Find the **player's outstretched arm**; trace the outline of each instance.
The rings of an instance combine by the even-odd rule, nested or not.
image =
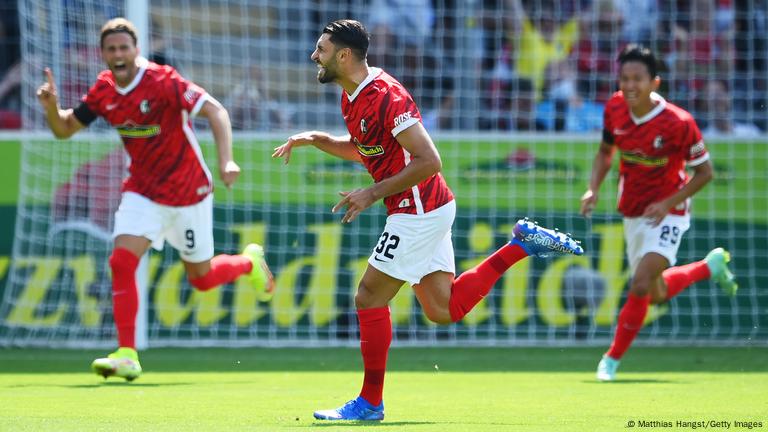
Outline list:
[[[593,162],[592,171],[588,189],[581,197],[581,202],[580,213],[586,217],[590,216],[598,200],[598,194],[600,187],[611,167],[613,158],[616,148],[614,145],[601,141],[600,147]]]
[[[62,110],[59,106],[57,89],[53,75],[50,68],[45,68],[46,82],[41,85],[37,91],[38,100],[44,110],[48,125],[56,138],[65,139],[71,137],[74,133],[86,127],[74,116],[73,109]]]
[[[227,188],[231,187],[240,175],[240,168],[233,159],[232,142],[232,130],[230,117],[226,109],[215,99],[211,97],[205,102],[200,110],[199,114],[208,119],[217,149],[217,154],[219,166],[219,174],[220,178]]]
[[[340,136],[341,137],[333,136],[325,132],[315,131],[306,131],[292,136],[282,145],[275,148],[272,157],[275,158],[283,158],[285,164],[289,163],[292,152],[294,148],[303,146],[312,145],[321,150],[327,153],[342,159],[354,161],[362,163],[361,157],[355,146],[352,144],[350,135]]]

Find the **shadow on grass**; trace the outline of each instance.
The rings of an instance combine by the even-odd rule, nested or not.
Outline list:
[[[337,427],[341,426],[360,427],[393,427],[408,426],[441,424],[438,422],[414,421],[395,421],[391,422],[383,421],[315,421],[309,425],[303,425],[303,427]]]
[[[145,370],[159,373],[230,372],[236,373],[251,372],[363,372],[359,348],[323,348],[313,349],[291,348],[161,348],[141,352],[141,362]],[[454,347],[450,348],[395,348],[390,351],[387,369],[391,372],[416,372],[439,371],[443,373],[500,372],[504,373],[531,372],[562,373],[593,373],[597,363],[604,351],[602,347],[554,348],[499,348]],[[664,372],[687,373],[711,372],[726,373],[768,373],[768,347],[635,347],[631,353],[632,373],[655,373]],[[70,373],[84,370],[93,358],[103,353],[99,351],[53,349],[0,349],[0,374],[37,373]]]
[[[684,382],[676,380],[650,379],[617,379],[619,380],[608,382],[601,382],[594,380],[585,380],[581,382],[585,384],[590,384],[608,386],[626,384],[685,384]]]
[[[195,385],[195,383],[187,382],[150,383],[107,382],[103,382],[99,383],[63,385],[59,384],[22,384],[6,386],[8,388],[49,388],[53,387],[64,388],[89,388],[112,387],[165,387],[186,386]]]

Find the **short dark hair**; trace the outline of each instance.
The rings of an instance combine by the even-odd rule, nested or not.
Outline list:
[[[324,27],[323,34],[328,33],[330,36],[330,41],[337,46],[350,48],[359,60],[366,60],[367,52],[369,46],[370,36],[363,24],[358,21],[349,19],[342,19],[331,22]]]
[[[622,50],[617,59],[620,64],[623,65],[628,62],[639,62],[645,64],[652,79],[657,76],[659,63],[653,52],[647,47],[637,44],[629,44]]]
[[[101,47],[103,48],[104,40],[107,36],[117,33],[126,33],[131,37],[135,46],[137,46],[137,35],[138,33],[135,26],[131,22],[124,18],[119,17],[110,20],[104,24],[101,29],[100,42]]]

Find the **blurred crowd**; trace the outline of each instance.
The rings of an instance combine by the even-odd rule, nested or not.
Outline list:
[[[17,129],[21,127],[21,100],[20,96],[21,80],[20,41],[19,23],[17,9],[15,1],[0,1],[0,129]]]
[[[617,69],[616,56],[627,43],[641,43],[653,49],[661,61],[662,95],[692,112],[703,130],[709,134],[758,135],[766,131],[766,79],[768,72],[768,0],[477,0],[466,2],[451,0],[371,0],[370,16],[366,22],[373,36],[369,63],[385,67],[411,89],[426,112],[427,124],[444,129],[465,128],[457,111],[468,104],[456,90],[474,77],[478,78],[474,94],[481,94],[475,128],[487,130],[551,130],[577,132],[599,130],[602,125],[602,105],[616,89]],[[476,51],[481,53],[477,68],[466,69]]]
[[[306,116],[314,100],[303,90],[276,90],[281,81],[306,78],[287,74],[298,65],[313,67],[306,58],[320,28],[332,19],[351,17],[364,21],[372,36],[368,64],[385,68],[410,89],[420,107],[427,128],[448,130],[555,131],[581,132],[601,129],[603,104],[617,87],[616,55],[627,43],[636,42],[650,46],[661,59],[662,95],[693,113],[703,130],[709,135],[724,134],[750,137],[766,132],[768,125],[768,0],[311,0],[309,8],[286,4],[272,9],[261,6],[248,9],[255,22],[269,20],[270,26],[243,27],[243,22],[227,16],[206,17],[212,21],[200,28],[206,32],[221,31],[221,36],[210,34],[196,43],[224,43],[189,54],[206,57],[194,59],[167,39],[181,37],[178,20],[168,15],[163,2],[153,5],[148,56],[162,63],[169,62],[200,84],[220,87],[227,93],[215,95],[229,107],[235,128],[247,130],[283,129],[299,123],[317,121]],[[20,127],[19,25],[15,1],[0,0],[0,128]],[[82,94],[96,75],[80,65],[98,63],[98,47],[85,47],[72,43],[65,58],[77,57],[62,81],[64,95]],[[268,50],[269,54],[235,51],[246,45],[257,47],[260,38],[270,46],[283,47],[293,51]],[[210,0],[202,12],[241,11],[218,0]],[[226,54],[237,52],[243,65],[236,75]],[[68,5],[63,13],[76,15],[80,0],[60,0]],[[291,20],[301,31],[286,29],[285,20]],[[78,33],[91,30],[75,29],[68,20],[65,28]],[[105,20],[118,11],[103,10]],[[323,102],[338,105],[336,95]],[[219,72],[228,74],[225,86]],[[221,69],[210,68],[209,63],[220,64]]]

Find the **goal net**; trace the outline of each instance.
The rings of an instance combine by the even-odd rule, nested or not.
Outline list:
[[[344,133],[337,86],[317,83],[317,67],[309,58],[323,25],[334,18],[357,18],[373,33],[368,63],[384,68],[410,88],[441,154],[445,177],[457,196],[458,212],[453,232],[457,272],[471,268],[508,240],[515,220],[526,216],[582,238],[586,256],[523,260],[507,272],[491,292],[465,319],[451,326],[430,325],[409,286],[404,286],[391,304],[396,345],[563,345],[608,343],[629,282],[621,220],[615,210],[616,169],[604,181],[600,202],[591,221],[578,216],[579,200],[586,187],[602,129],[602,105],[616,87],[615,55],[628,41],[646,42],[663,58],[661,95],[692,112],[703,130],[715,166],[716,179],[694,197],[693,224],[682,240],[678,263],[695,262],[717,245],[730,249],[741,290],[735,298],[725,297],[712,282],[699,282],[668,303],[652,308],[639,341],[648,344],[764,344],[767,339],[768,277],[768,116],[765,109],[768,54],[765,1],[725,2],[666,2],[657,9],[654,2],[514,0],[480,1],[382,1],[157,0],[148,5],[145,57],[175,66],[183,75],[205,88],[229,109],[235,131],[235,158],[244,171],[232,191],[216,184],[214,218],[217,253],[237,253],[249,242],[263,243],[278,286],[271,303],[259,303],[244,281],[202,294],[187,283],[178,254],[170,248],[150,254],[139,277],[146,283],[146,330],[150,346],[179,345],[356,345],[358,338],[353,296],[368,257],[382,231],[386,215],[380,203],[346,226],[330,210],[341,191],[367,186],[372,181],[362,168],[306,148],[298,149],[287,167],[269,156],[291,134],[312,128]],[[22,147],[14,241],[9,260],[0,261],[0,273],[5,279],[0,308],[0,345],[41,346],[114,346],[109,267],[113,211],[119,202],[125,158],[117,135],[101,121],[72,139],[56,142],[48,131],[35,96],[45,66],[53,68],[63,107],[74,107],[102,68],[97,31],[107,19],[128,13],[121,0],[53,2],[30,0],[18,3],[22,31],[24,132],[14,142]],[[206,122],[196,122],[208,165],[216,167],[216,153]]]

